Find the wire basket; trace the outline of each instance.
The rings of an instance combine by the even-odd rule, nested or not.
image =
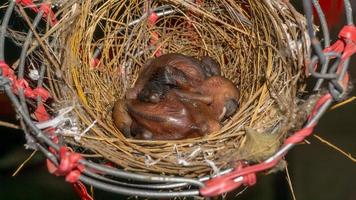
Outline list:
[[[344,1],[348,25],[341,30],[338,41],[332,47],[324,16],[317,1],[303,0],[306,19],[295,10],[292,5],[284,1],[181,1],[177,0],[161,1],[73,1],[49,2],[10,1],[2,23],[0,39],[0,86],[10,98],[19,114],[27,140],[27,147],[37,149],[46,154],[48,170],[53,174],[66,177],[66,181],[73,183],[83,199],[90,198],[83,183],[112,192],[135,196],[156,197],[216,196],[234,189],[242,185],[255,185],[256,173],[273,169],[282,161],[288,150],[311,134],[319,119],[332,103],[345,97],[350,88],[347,70],[350,56],[356,51],[356,29],[353,24],[350,2]],[[206,55],[214,58],[221,66],[223,75],[233,81],[240,91],[240,107],[236,114],[223,122],[221,131],[197,138],[174,141],[146,141],[127,138],[113,126],[111,114],[115,100],[122,98],[127,90],[132,87],[145,61],[151,57],[176,52],[198,57]],[[17,43],[23,44],[20,59],[9,68],[4,59],[4,39],[7,34]],[[8,28],[8,23],[15,7],[28,28],[28,33],[22,33]],[[316,9],[321,25],[324,41],[323,47],[315,36],[312,21],[312,5]],[[313,91],[306,94],[306,80],[311,76],[316,82]]]

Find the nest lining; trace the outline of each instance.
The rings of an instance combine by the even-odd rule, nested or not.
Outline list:
[[[51,91],[55,97],[54,111],[64,107],[73,106],[70,116],[77,123],[61,126],[64,141],[82,153],[93,152],[127,170],[138,172],[173,174],[191,177],[203,176],[233,165],[239,160],[259,161],[273,154],[278,148],[286,133],[296,126],[295,122],[301,120],[295,116],[298,110],[297,97],[304,87],[302,70],[307,52],[304,18],[296,12],[289,3],[276,0],[272,1],[248,0],[250,1],[210,0],[198,5],[187,1],[174,0],[158,1],[89,0],[84,2],[68,1],[67,10],[63,10],[63,18],[59,24],[59,32],[56,46],[63,47],[58,56],[62,63],[59,69],[51,69],[48,73],[53,77]],[[204,55],[212,57],[220,63],[223,75],[233,81],[240,91],[240,108],[232,118],[224,121],[222,130],[203,137],[176,141],[145,141],[126,138],[114,127],[111,116],[111,111],[115,100],[124,96],[126,90],[134,84],[140,69],[147,59],[152,58],[158,50],[164,53],[181,53],[199,58]],[[152,9],[169,5],[173,13],[160,17],[154,26],[150,25],[146,17],[148,8]],[[95,66],[92,64],[93,54],[98,47],[102,47],[99,64]],[[154,33],[159,35],[158,41],[154,44],[148,43]],[[81,137],[76,139],[65,132],[73,133],[74,126]],[[140,18],[136,24],[130,23]]]

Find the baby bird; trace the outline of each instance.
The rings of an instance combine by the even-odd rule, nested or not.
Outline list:
[[[205,103],[200,101],[189,99],[181,99],[181,101],[186,107],[189,111],[195,123],[199,129],[202,133],[207,134],[214,132],[219,131],[221,127],[221,125],[217,116],[212,112],[211,111],[210,107]]]
[[[138,139],[153,140],[172,140],[183,139],[201,136],[207,134],[220,130],[221,126],[220,122],[234,114],[238,107],[239,92],[234,84],[228,79],[220,76],[220,66],[215,60],[209,57],[203,57],[200,61],[194,58],[180,54],[167,54],[160,57],[148,61],[139,76],[134,87],[126,92],[126,100],[120,100],[116,102],[113,110],[113,117],[115,126],[127,137],[133,137]]]
[[[120,99],[116,101],[113,108],[112,115],[113,121],[115,126],[123,133],[125,137],[131,137],[131,132],[130,128],[132,124],[132,120],[130,116],[127,111],[126,102],[126,100]]]
[[[193,103],[188,100],[182,101],[176,96],[174,92],[168,92],[165,96],[163,100],[158,103],[143,102],[138,100],[129,100],[127,104],[128,111],[137,125],[135,124],[136,127],[131,129],[136,133],[132,133],[139,139],[152,140],[173,140],[189,138],[205,135],[206,134],[220,129],[220,125],[214,116],[209,113],[210,112],[206,105],[199,103],[200,102]]]
[[[215,115],[219,117],[217,118],[221,121],[226,118],[232,116],[236,111],[239,105],[238,102],[239,97],[239,93],[236,87],[229,79],[219,76],[212,76],[204,81],[201,85],[198,85],[193,91],[175,90],[176,94],[181,98],[183,98],[200,101],[209,105],[211,112]]]
[[[138,78],[134,87],[127,91],[126,98],[130,99],[134,99],[138,98],[142,101],[151,102],[159,102],[167,91],[172,88],[176,88],[188,90],[197,85],[198,85],[208,77],[215,75],[220,75],[220,67],[218,63],[211,58],[206,56],[200,61],[195,58],[175,53],[170,54],[166,54],[154,59],[149,60],[144,67]]]
[[[204,83],[199,87],[201,93],[212,98],[211,104],[209,106],[212,112],[217,116],[220,121],[233,115],[236,111],[239,105],[239,93],[235,85],[228,79],[224,77],[218,76],[213,76],[204,81]]]
[[[215,76],[219,76],[221,75],[221,71],[220,66],[218,62],[212,58],[208,56],[203,56],[201,59],[201,67],[202,67],[204,71],[206,76],[208,77]]]

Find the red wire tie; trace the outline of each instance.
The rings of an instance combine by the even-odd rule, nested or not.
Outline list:
[[[343,63],[354,54],[356,53],[356,27],[353,25],[347,25],[342,28],[338,36],[339,38],[333,45],[325,49],[324,52],[336,52],[341,54],[342,53],[341,57],[341,61],[339,65],[338,72],[342,67]]]
[[[154,26],[156,23],[159,17],[156,12],[153,12],[149,15],[148,20],[150,26]]]
[[[18,94],[19,90],[22,89],[23,89],[25,97],[33,99],[37,99],[37,97],[41,97],[41,101],[44,102],[46,102],[50,96],[50,93],[42,87],[38,87],[34,89],[31,89],[29,86],[28,82],[24,79],[16,79],[14,80],[13,81],[13,90],[15,94]]]
[[[338,72],[342,69],[344,62],[354,54],[356,53],[356,27],[353,25],[347,25],[342,28],[338,36],[339,38],[333,45],[325,49],[324,52],[334,52],[342,54],[341,57],[341,61],[339,64],[337,73]]]
[[[159,18],[159,17],[156,12],[152,12],[148,17],[149,28],[150,27],[156,26],[155,25],[156,23]],[[156,45],[157,41],[158,43],[159,37],[159,36],[157,32],[151,32],[151,37],[149,41],[150,44],[152,45]],[[157,47],[156,51],[155,56],[158,57],[161,55],[161,50],[160,52],[159,47]]]
[[[27,7],[31,9],[32,10],[37,13],[39,11],[37,7],[33,2],[32,0],[16,0],[16,3],[22,5],[23,7]]]
[[[0,61],[0,67],[2,70],[2,76],[6,77],[10,78],[8,77],[12,77],[14,76],[14,72],[4,61]]]
[[[34,99],[35,97],[35,96],[32,90],[29,86],[28,82],[24,79],[23,78],[21,79],[17,79],[13,80],[13,89],[14,93],[18,95],[20,90],[22,89],[24,93],[24,96],[29,98]]]
[[[23,6],[23,7],[27,7],[34,11],[34,12],[38,13],[40,10],[44,12],[43,17],[46,21],[47,20],[49,16],[50,20],[50,23],[52,26],[56,24],[57,22],[57,20],[53,11],[51,8],[51,5],[47,3],[42,3],[39,9],[35,4],[34,4],[32,0],[16,0],[16,3]]]
[[[72,183],[75,191],[81,198],[83,200],[90,200],[94,199],[88,193],[86,188],[83,183],[79,180],[81,173],[85,169],[83,165],[79,164],[78,160],[82,159],[81,155],[77,153],[69,151],[67,147],[63,146],[59,149],[59,153],[60,161],[58,166],[55,166],[48,158],[47,161],[47,167],[49,172],[57,176],[65,176],[65,180],[70,183]],[[52,151],[54,151],[53,148]]]
[[[49,98],[51,97],[49,92],[45,89],[42,87],[38,87],[33,90],[33,94],[37,97],[41,97],[41,101],[44,102],[46,102],[48,99]]]
[[[348,58],[356,52],[356,27],[353,25],[345,25],[341,30],[338,35],[339,39],[332,45],[324,50],[325,54],[327,52],[333,52],[342,53],[342,58],[340,59],[344,60]]]
[[[338,73],[346,59],[350,58],[352,55],[356,53],[356,27],[353,25],[345,25],[341,30],[338,35],[338,39],[335,43],[328,47],[324,49],[324,53],[334,52],[337,53],[342,54],[341,57],[341,61],[339,64],[338,69]],[[316,68],[318,66],[315,66],[315,70]],[[309,74],[308,72],[307,70],[307,74]]]
[[[217,196],[230,191],[234,190],[242,185],[251,186],[255,184],[257,180],[256,176],[256,172],[262,171],[271,168],[277,164],[282,158],[282,156],[267,163],[261,163],[243,168],[240,166],[228,173],[217,177],[212,179],[205,182],[205,187],[200,189],[200,195],[207,197],[212,197]],[[243,180],[234,180],[239,177],[243,177]]]
[[[68,182],[73,183],[77,182],[82,171],[85,169],[83,165],[79,164],[78,160],[82,159],[81,155],[77,153],[69,151],[67,147],[63,146],[61,146],[59,151],[59,155],[60,161],[58,166],[56,166],[49,160],[47,160],[47,165],[49,172],[57,176],[65,176],[65,180]]]
[[[38,121],[40,122],[49,120],[50,118],[50,117],[45,108],[43,104],[44,103],[40,103],[37,107],[35,111],[34,110],[34,114],[37,120]]]
[[[2,70],[2,75],[5,77],[9,78],[12,83],[13,90],[16,95],[20,89],[23,89],[24,93],[25,96],[33,99],[37,98],[39,96],[41,97],[43,102],[47,101],[47,100],[50,96],[49,92],[43,88],[42,87],[38,87],[33,90],[30,88],[28,82],[24,79],[17,79],[15,75],[14,76],[14,72],[4,61],[0,61],[0,67]]]
[[[317,124],[312,124],[312,125],[306,128],[304,128],[296,132],[285,140],[284,145],[291,144],[295,144],[303,141],[307,136],[311,135],[316,125]],[[312,117],[314,117],[322,105],[324,105],[327,101],[331,99],[333,97],[329,94],[331,93],[327,93],[318,100],[311,113],[309,117],[308,116],[308,120],[311,120]]]
[[[55,14],[52,9],[50,4],[46,3],[42,3],[40,7],[40,10],[44,12],[43,17],[43,18],[47,20],[49,17],[50,23],[53,27],[58,22],[55,16]]]

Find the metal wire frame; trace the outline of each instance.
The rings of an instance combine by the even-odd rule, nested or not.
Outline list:
[[[129,172],[119,169],[115,169],[108,167],[82,159],[79,162],[85,166],[86,170],[80,175],[79,180],[85,183],[104,190],[125,195],[161,198],[196,196],[200,195],[199,189],[205,186],[204,182],[213,178],[208,176],[198,179],[192,179],[179,177],[150,175],[145,175]],[[334,101],[339,99],[344,93],[343,88],[336,84],[343,79],[347,71],[349,60],[344,61],[342,70],[339,75],[335,73],[340,60],[340,55],[336,53],[324,53],[323,50],[330,45],[330,39],[325,18],[321,9],[317,1],[313,0],[313,6],[315,7],[321,23],[324,41],[324,47],[322,47],[319,41],[315,38],[312,22],[312,5],[310,0],[303,0],[304,10],[306,15],[308,26],[308,32],[315,54],[311,59],[311,63],[308,67],[312,75],[318,80],[313,90],[319,90],[324,80],[329,80],[329,91],[335,99],[328,99],[308,122],[304,128],[310,127],[316,124],[320,118]],[[59,152],[59,145],[55,144],[44,132],[37,128],[29,116],[24,95],[20,89],[18,97],[13,93],[10,80],[3,76],[0,67],[0,85],[12,102],[15,108],[30,131],[30,133],[36,140],[36,147],[50,160],[56,165],[59,165],[60,158],[47,149],[50,147]],[[10,1],[0,29],[0,60],[4,61],[4,41],[9,20],[15,5],[15,1]],[[32,34],[31,29],[27,35],[20,57],[20,62],[18,70],[18,77],[23,79],[24,70],[24,66],[27,50],[32,38]],[[270,163],[283,156],[296,144],[289,144],[284,146],[272,156],[262,163]],[[344,0],[347,25],[353,25],[351,5],[349,0]],[[38,87],[43,84],[43,77],[46,67],[43,63],[40,68],[40,78],[37,82]],[[157,8],[157,12],[161,12],[162,17],[175,12],[172,10],[164,10],[168,8]],[[43,13],[39,12],[35,18],[32,25],[36,27],[42,17]],[[314,72],[314,66],[317,62],[322,66],[320,72]],[[332,57],[336,57],[336,61],[330,68],[328,59]],[[236,183],[243,181],[243,175],[235,178]],[[218,175],[229,173],[233,169],[226,169]],[[143,16],[139,19],[134,21],[130,24],[138,23],[146,17]],[[94,52],[94,57],[100,54],[100,47]],[[182,189],[178,192],[171,190]],[[38,103],[42,99],[37,99]]]

